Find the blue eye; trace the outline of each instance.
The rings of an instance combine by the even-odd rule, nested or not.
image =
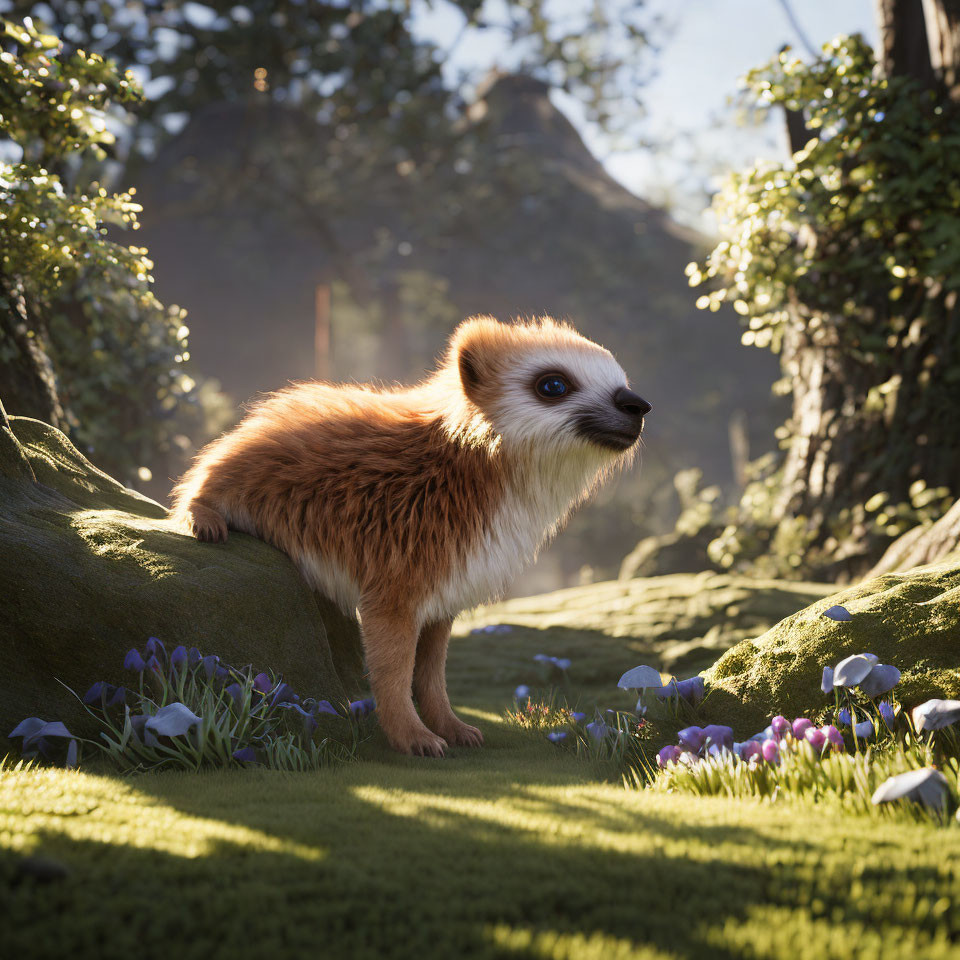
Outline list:
[[[536,383],[535,389],[537,394],[542,398],[551,400],[561,398],[569,392],[570,388],[568,381],[562,376],[557,374],[548,374],[539,378]]]

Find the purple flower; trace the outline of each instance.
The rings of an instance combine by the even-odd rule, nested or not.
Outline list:
[[[851,726],[852,719],[850,710],[845,707],[838,710],[838,717],[839,721],[846,726]]]
[[[857,654],[849,656],[838,663],[834,669],[834,685],[840,687],[853,687],[859,685],[867,676],[878,662],[878,658],[872,654]]]
[[[191,729],[201,723],[201,718],[192,712],[187,706],[180,702],[173,702],[159,709],[155,715],[147,719],[145,723],[145,732],[154,736],[178,736],[185,735]]]
[[[101,704],[104,698],[110,695],[115,688],[111,684],[101,681],[96,681],[83,696],[82,701],[85,705]]]
[[[320,700],[313,707],[313,712],[318,714],[320,713],[329,714],[335,716],[339,716],[338,712],[328,700]]]
[[[229,695],[233,701],[235,707],[239,708],[242,701],[242,686],[238,683],[233,683],[225,688],[225,693]]]
[[[522,684],[515,687],[514,696],[515,700],[520,701],[527,699],[530,695],[530,688],[526,685]]]
[[[205,674],[208,680],[212,680],[215,674],[216,674],[220,659],[220,657],[216,655],[208,655],[201,660]]]
[[[794,737],[798,740],[803,739],[806,731],[813,726],[812,722],[806,718],[801,717],[794,720],[791,729]]]
[[[558,743],[566,739],[568,735],[566,731],[552,731],[547,734],[547,739],[554,743]]]
[[[699,726],[690,726],[679,731],[677,735],[679,741],[682,746],[693,753],[698,753],[706,741],[707,735],[705,730]]]
[[[745,762],[749,762],[751,760],[762,756],[762,744],[756,741],[748,741],[740,745],[740,759]]]
[[[126,704],[126,691],[125,687],[121,685],[113,689],[112,693],[107,697],[105,705],[108,708],[123,704]]]
[[[845,748],[843,737],[839,730],[833,725],[826,725],[821,728],[821,731],[825,737],[827,742],[837,751],[843,751]]]
[[[142,673],[146,667],[146,663],[138,650],[132,648],[127,653],[124,660],[124,668],[135,672]]]
[[[844,606],[838,605],[834,605],[823,612],[823,615],[835,621],[852,621],[852,616]]]
[[[878,707],[879,712],[884,722],[888,729],[893,730],[896,723],[896,714],[893,705],[888,701],[882,701]]]
[[[586,729],[592,738],[598,741],[603,740],[609,732],[610,728],[602,720],[598,720],[586,725]]]
[[[304,728],[308,735],[312,735],[318,726],[318,722],[315,716],[308,712],[300,705],[296,703],[288,703],[279,704],[281,709],[289,712],[298,714],[303,722]]]
[[[299,699],[298,695],[294,692],[291,686],[285,682],[281,682],[274,691],[269,704],[270,709],[278,705],[286,703],[296,703]]]
[[[791,725],[787,718],[781,715],[775,715],[772,719],[770,726],[774,736],[779,740],[783,738],[787,733],[791,731]]]
[[[671,679],[668,683],[655,690],[656,696],[663,701],[679,695],[679,685],[677,679]]]
[[[159,673],[162,671],[162,666],[156,655],[151,654],[145,665],[145,669],[152,672]]]
[[[582,712],[572,711],[571,716],[575,723],[582,723],[586,718],[586,713]]]
[[[170,658],[171,665],[176,668],[178,668],[186,664],[188,660],[188,655],[186,647],[183,645],[178,645],[172,652]]]
[[[253,679],[253,688],[260,693],[264,694],[270,691],[272,687],[272,683],[268,674],[261,672],[256,675]]]
[[[142,742],[145,738],[145,726],[149,717],[145,715],[132,715],[128,717],[132,729],[136,737]]]
[[[680,697],[695,706],[702,700],[705,694],[705,680],[698,676],[677,682],[677,691]]]
[[[828,695],[833,692],[834,686],[834,671],[832,667],[824,665],[821,683],[821,688],[823,693]]]
[[[31,759],[40,754],[48,757],[51,746],[48,742],[49,739],[64,739],[68,740],[66,754],[66,766],[75,767],[77,760],[77,746],[75,737],[62,722],[56,721],[49,722],[36,717],[24,719],[8,736],[12,738],[23,737],[21,752],[26,759]]]
[[[827,741],[825,734],[820,730],[812,726],[804,730],[804,738],[813,748],[817,753],[821,753]]]
[[[165,646],[158,638],[150,637],[145,646],[146,654],[155,655],[159,653],[165,656],[166,655]]]
[[[188,663],[190,666],[194,666],[202,662],[202,653],[195,647],[191,647],[188,652]]]
[[[552,658],[548,655],[541,653],[533,656],[534,661],[542,663],[547,663],[551,662]]]
[[[872,721],[868,719],[854,725],[853,729],[857,738],[865,740],[873,739],[876,731]]]
[[[861,692],[866,696],[871,698],[879,696],[890,691],[899,681],[901,677],[901,671],[894,666],[877,663],[859,685]]]
[[[682,752],[679,747],[672,745],[667,745],[660,750],[657,755],[657,763],[659,767],[663,768],[669,763],[679,763]]]
[[[232,755],[235,760],[244,763],[249,763],[256,762],[256,755],[254,749],[249,746],[234,751]]]
[[[564,672],[570,669],[571,665],[571,660],[567,658],[553,658],[554,665],[560,670]]]
[[[779,748],[778,743],[774,740],[767,740],[762,743],[761,750],[764,760],[771,763],[777,763],[779,760]]]
[[[376,704],[374,698],[368,698],[355,701],[349,703],[349,709],[352,715],[356,717],[364,717],[368,715],[376,709]]]
[[[733,730],[730,726],[716,725],[709,725],[702,729],[704,734],[712,746],[716,746],[721,749],[725,749],[732,750],[734,741],[733,736]]]

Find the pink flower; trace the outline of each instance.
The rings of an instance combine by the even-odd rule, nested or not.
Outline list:
[[[821,728],[821,731],[825,737],[827,742],[837,751],[845,751],[845,746],[843,737],[839,730],[833,725],[826,725]]]
[[[761,747],[761,752],[765,761],[776,764],[779,760],[779,747],[776,741],[772,740],[768,740],[763,743]]]
[[[814,749],[817,753],[821,753],[827,741],[825,734],[820,730],[812,726],[804,729],[804,738]]]
[[[801,717],[794,720],[792,726],[792,731],[795,738],[799,740],[804,738],[806,731],[813,726],[812,722],[806,718]]]

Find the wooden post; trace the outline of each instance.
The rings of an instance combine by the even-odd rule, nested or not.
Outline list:
[[[329,379],[330,375],[331,347],[331,289],[329,284],[318,284],[315,289],[315,335],[314,339],[315,353],[315,375],[317,379],[324,380]]]

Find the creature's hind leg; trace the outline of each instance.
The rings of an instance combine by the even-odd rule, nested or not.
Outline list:
[[[227,524],[223,516],[213,508],[194,500],[188,505],[180,509],[177,514],[181,526],[199,541],[216,543],[225,542],[228,536]]]
[[[466,746],[482,746],[483,736],[479,729],[460,720],[453,711],[447,695],[445,672],[446,655],[452,624],[451,619],[424,625],[418,640],[413,682],[413,688],[421,714],[427,726],[446,740],[448,744]]]
[[[412,613],[398,608],[396,604],[379,599],[375,601],[363,600],[359,606],[365,655],[380,724],[392,747],[401,752],[424,756],[442,757],[447,742],[426,727],[415,710],[412,697],[412,684],[417,645],[416,625]]]

